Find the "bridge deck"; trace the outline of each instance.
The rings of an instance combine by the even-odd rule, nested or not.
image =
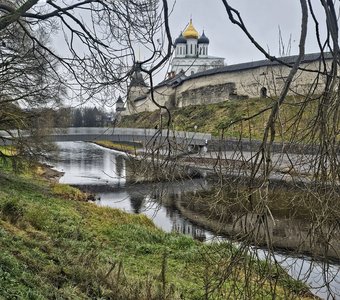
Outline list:
[[[81,127],[75,128],[54,128],[43,137],[52,141],[86,141],[107,140],[119,142],[137,142],[145,144],[155,141],[158,143],[162,143],[168,140],[174,143],[180,143],[184,145],[182,146],[189,145],[204,146],[206,142],[211,140],[211,134],[194,132],[190,132],[166,130],[132,128],[123,128]],[[6,144],[6,140],[11,141],[11,136],[16,137],[20,136],[25,138],[30,136],[29,131],[13,131],[9,133],[4,131],[0,131],[0,137],[6,138],[2,142],[2,144]]]

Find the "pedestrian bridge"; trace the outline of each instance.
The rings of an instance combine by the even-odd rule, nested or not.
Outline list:
[[[105,140],[116,142],[133,143],[141,143],[144,147],[151,146],[166,146],[169,142],[173,145],[183,146],[181,148],[194,147],[204,147],[211,139],[211,134],[195,132],[189,132],[168,130],[148,129],[133,128],[85,127],[74,127],[70,128],[56,128],[46,131],[45,135],[42,136],[43,139],[47,139],[54,142],[67,141],[83,141],[87,142]],[[10,132],[0,131],[0,143],[5,144],[11,144],[11,139],[20,136],[25,138],[29,138],[30,134],[28,131],[14,131]]]

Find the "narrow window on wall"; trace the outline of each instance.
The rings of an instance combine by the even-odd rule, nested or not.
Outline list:
[[[179,50],[180,51],[180,55],[182,55],[182,47],[180,47]]]
[[[191,43],[190,48],[190,54],[193,54],[193,48]]]

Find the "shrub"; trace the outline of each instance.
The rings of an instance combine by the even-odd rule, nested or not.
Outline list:
[[[53,185],[52,190],[54,194],[63,198],[66,199],[74,200],[79,201],[86,201],[89,199],[90,195],[87,194],[74,187],[67,185],[58,183]]]
[[[1,210],[2,215],[12,223],[16,223],[22,218],[24,214],[24,210],[21,204],[17,201],[9,201],[11,200],[7,201],[2,205]]]

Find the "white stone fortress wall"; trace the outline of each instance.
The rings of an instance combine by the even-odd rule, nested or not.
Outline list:
[[[254,98],[277,97],[279,94],[287,78],[290,68],[282,65],[272,63],[268,61],[260,61],[247,64],[242,64],[209,70],[196,73],[188,77],[184,77],[177,81],[161,84],[154,88],[154,100],[161,105],[165,105],[169,108],[174,107],[183,107],[191,105],[201,105],[220,102],[235,99],[241,100],[245,98]],[[313,54],[306,57],[306,60],[301,65],[302,70],[298,71],[291,85],[288,95],[305,95],[313,91],[314,94],[321,93],[325,85],[325,76],[319,73],[320,65],[317,54]],[[142,99],[135,101],[136,108],[135,112],[152,111],[159,109],[152,101],[150,92]],[[329,56],[326,64],[329,71],[331,61]],[[290,57],[290,61],[294,62],[294,57]]]

